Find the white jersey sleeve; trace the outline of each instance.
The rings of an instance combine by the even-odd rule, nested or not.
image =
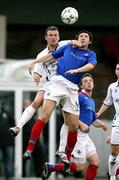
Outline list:
[[[37,73],[38,74],[42,77],[43,69],[43,67],[41,63],[37,64],[36,63],[33,71],[33,73]]]
[[[62,40],[64,41],[60,41],[58,44],[58,48],[57,49],[71,42],[71,40]]]
[[[110,85],[108,88],[107,95],[103,103],[104,103],[104,104],[109,106],[113,104],[114,106],[115,111],[116,113],[113,119],[112,127],[113,126],[119,126],[119,86],[117,82],[115,82],[111,84]]]
[[[105,105],[110,106],[113,104],[112,90],[111,85],[108,87],[107,94],[107,95],[104,101],[103,102]]]
[[[39,63],[35,64],[35,66],[33,72],[33,73],[37,73],[38,74],[42,77],[42,75],[45,73],[42,61],[41,63]],[[43,57],[43,56],[48,54],[48,51],[46,47],[44,50],[37,55],[36,59],[38,59],[42,57]]]

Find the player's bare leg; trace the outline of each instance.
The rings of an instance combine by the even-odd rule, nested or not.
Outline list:
[[[50,118],[51,115],[56,106],[56,102],[51,100],[44,100],[43,106],[42,108],[41,117],[37,119],[37,120],[34,125],[32,129],[31,135],[29,140],[29,144],[28,145],[27,150],[24,154],[23,157],[27,159],[30,159],[32,151],[33,151],[36,143],[40,136],[42,132],[44,127]]]
[[[70,160],[71,153],[74,147],[77,140],[77,131],[72,132],[71,130],[72,130],[72,124],[69,122],[72,122],[72,120],[69,120],[69,115],[68,116],[69,112],[68,114],[63,112],[64,122],[65,122],[62,127],[60,133],[60,141],[58,151],[56,152],[56,156],[60,158],[64,163],[69,163],[69,158]],[[80,125],[82,130],[84,130],[84,131],[88,129],[88,126],[83,123],[82,122],[78,120],[78,123],[81,123],[78,125]],[[74,122],[75,124],[73,126],[77,128],[77,124],[76,126],[77,122],[77,120],[76,121],[76,122]],[[74,115],[75,117],[75,118],[71,116],[70,118],[73,118],[74,119],[78,117]]]
[[[97,174],[97,172],[99,165],[99,158],[96,152],[95,154],[93,154],[90,156],[89,156],[87,160],[88,160],[89,164],[86,171],[85,176],[85,180],[94,180]]]

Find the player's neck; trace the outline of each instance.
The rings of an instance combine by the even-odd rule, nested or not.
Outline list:
[[[80,47],[81,50],[87,50],[89,48],[85,47]]]
[[[92,97],[92,90],[88,90],[90,91],[83,89],[83,92],[90,97]]]
[[[51,51],[55,51],[57,47],[57,45],[48,45],[48,50]]]
[[[87,44],[83,45],[85,44],[81,44],[80,49],[83,50],[87,50],[88,49],[88,45]]]

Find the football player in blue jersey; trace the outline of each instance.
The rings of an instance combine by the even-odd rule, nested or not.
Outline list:
[[[80,113],[79,117],[80,121],[81,121],[89,127],[87,128],[89,129],[85,130],[80,129],[80,123],[79,126],[77,140],[77,141],[73,150],[71,154],[69,168],[70,171],[73,172],[83,171],[85,167],[86,160],[88,160],[89,164],[85,174],[85,180],[94,180],[96,176],[98,167],[99,165],[99,161],[98,154],[97,154],[95,146],[88,133],[91,125],[93,124],[95,126],[104,129],[102,130],[107,130],[107,125],[96,118],[95,103],[93,99],[91,98],[92,94],[92,91],[94,87],[94,84],[92,76],[88,73],[86,73],[83,77],[81,81],[81,85],[82,91],[79,93],[78,97],[80,108]],[[63,163],[55,164],[49,163],[45,163],[44,166],[43,171],[43,175],[42,173],[43,178],[48,178],[53,171],[63,172],[65,169],[65,164]]]
[[[77,120],[79,120],[78,115],[79,117],[78,96],[78,84],[79,84],[84,72],[90,71],[90,70],[94,69],[95,66],[97,62],[95,52],[92,51],[88,49],[89,46],[92,42],[92,34],[89,32],[85,30],[78,32],[76,43],[77,42],[78,47],[73,47],[73,45],[72,44],[68,44],[49,54],[33,61],[29,67],[29,71],[31,72],[34,67],[36,63],[52,61],[56,60],[57,62],[57,70],[56,75],[53,75],[48,86],[44,96],[44,101],[42,110],[41,115],[36,122],[32,130],[32,134],[30,138],[29,143],[27,150],[27,152],[29,152],[33,151],[33,148],[41,133],[45,125],[48,121],[49,120],[52,113],[56,106],[60,104],[61,105],[64,116],[67,121],[67,124],[70,131],[77,135],[77,129],[79,121]],[[80,127],[83,129],[87,129],[87,126],[85,125],[80,121]],[[73,135],[72,138],[73,140]]]

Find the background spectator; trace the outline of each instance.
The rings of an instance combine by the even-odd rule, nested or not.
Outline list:
[[[0,102],[0,175],[5,177],[5,180],[7,180],[12,177],[14,176],[14,158],[13,160],[14,154],[14,139],[11,137],[10,136],[8,131],[11,126],[14,126],[14,122],[15,122],[13,118],[11,118],[10,114],[6,111],[4,106],[3,105],[1,99]],[[4,166],[4,170],[3,168]]]

